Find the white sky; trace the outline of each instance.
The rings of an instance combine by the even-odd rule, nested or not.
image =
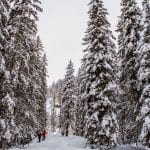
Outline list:
[[[77,73],[77,71],[80,65],[80,61],[83,55],[82,49],[83,51],[84,47],[82,45],[82,39],[84,36],[84,32],[86,31],[88,18],[88,13],[87,15],[88,8],[87,3],[88,5],[89,0],[43,0],[42,5],[42,6],[44,10],[42,14],[40,14],[39,19],[40,19],[38,23],[39,30],[39,34],[44,45],[44,48],[47,55],[48,63],[48,72],[49,76],[48,81],[48,85],[55,81],[64,77],[66,66],[67,66],[70,59],[71,59],[74,64],[74,67]],[[107,8],[110,15],[107,17],[109,17],[109,21],[112,25],[112,29],[114,32],[118,17],[116,17],[120,15],[120,4],[121,0],[104,0],[105,9],[106,8]]]

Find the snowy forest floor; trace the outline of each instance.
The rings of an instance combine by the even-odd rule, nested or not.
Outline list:
[[[90,150],[89,148],[85,148],[86,142],[86,140],[84,138],[75,136],[69,136],[67,137],[59,135],[51,134],[46,138],[46,140],[39,143],[37,141],[39,140],[35,139],[31,144],[30,142],[29,146],[25,146],[25,148],[13,148],[9,150],[17,150],[21,149],[32,150]]]
[[[31,143],[30,144],[25,146],[24,148],[20,146],[19,147],[15,147],[8,150],[91,150],[90,148],[86,148],[86,140],[84,138],[76,136],[68,136],[68,137],[55,134],[49,134],[46,139],[47,140],[42,141],[39,143],[37,138]],[[150,150],[150,148],[140,147],[136,147],[129,145],[121,145],[123,146],[118,146],[111,150]],[[99,149],[95,149],[93,150],[97,150]]]

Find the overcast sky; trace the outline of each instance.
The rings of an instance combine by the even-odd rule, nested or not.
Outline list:
[[[87,25],[88,17],[87,13],[88,9],[87,3],[88,5],[89,0],[43,0],[42,2],[43,12],[40,16],[38,24],[39,30],[39,34],[44,45],[44,48],[47,55],[48,63],[48,71],[49,77],[48,82],[49,86],[53,81],[57,81],[58,79],[62,79],[64,76],[66,67],[70,59],[71,59],[74,64],[74,67],[77,73],[77,71],[80,65],[80,61],[83,55],[82,49],[83,51],[84,47],[82,45],[82,39],[84,36],[84,32],[86,31]],[[105,9],[106,8],[107,8],[110,15],[108,17],[110,22],[112,26],[112,30],[114,31],[117,23],[117,16],[121,15],[120,14],[120,4],[121,0],[104,0]]]

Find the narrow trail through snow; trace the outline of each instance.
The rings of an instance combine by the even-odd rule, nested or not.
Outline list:
[[[25,147],[24,149],[29,150],[89,150],[91,149],[85,148],[85,146],[86,140],[81,137],[73,136],[65,137],[65,136],[50,134],[46,139],[46,140],[39,143],[38,144],[37,139],[32,143]],[[14,149],[10,149],[13,150],[18,150],[22,148],[12,148]]]

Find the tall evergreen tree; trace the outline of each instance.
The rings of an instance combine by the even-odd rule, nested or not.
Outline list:
[[[81,131],[82,129],[80,128],[81,124],[82,119],[81,121],[81,115],[82,115],[80,111],[81,107],[81,96],[80,98],[81,94],[81,81],[82,83],[81,77],[82,79],[81,72],[81,68],[80,68],[76,77],[75,78],[75,91],[74,89],[75,97],[75,102],[76,100],[75,107],[75,128],[76,126],[75,131],[75,135],[81,136],[82,135]]]
[[[27,134],[34,134],[38,128],[44,128],[46,125],[46,109],[45,107],[47,87],[46,84],[46,58],[43,54],[43,48],[40,41],[36,36],[37,32],[37,27],[36,22],[38,19],[38,12],[43,10],[39,7],[40,1],[38,0],[30,0],[26,1],[22,0],[12,0],[8,1],[2,0],[0,3],[0,20],[0,30],[2,34],[0,34],[1,43],[0,44],[0,56],[2,59],[0,60],[2,65],[0,65],[0,96],[1,100],[0,104],[2,113],[6,115],[1,115],[1,119],[3,123],[3,126],[6,126],[5,119],[7,122],[7,129],[13,136],[17,132],[23,136],[27,136]],[[9,127],[11,124],[11,128]]]
[[[62,98],[61,109],[61,115],[60,113],[61,120],[61,124],[62,134],[65,134],[67,137],[69,130],[70,127],[73,133],[75,129],[74,123],[76,121],[74,120],[75,118],[74,107],[75,109],[75,104],[74,99],[75,101],[74,92],[74,74],[73,76],[74,71],[73,64],[70,59],[68,66],[66,67],[66,72],[64,80],[64,85]]]
[[[34,62],[33,56],[39,60],[40,60],[38,52],[34,52],[36,51],[36,46],[33,44],[36,44],[36,40],[37,28],[36,22],[38,19],[37,13],[42,10],[39,6],[39,2],[38,0],[34,1],[31,0],[27,1],[22,0],[20,1],[16,0],[12,0],[12,8],[10,14],[10,18],[9,22],[11,29],[10,33],[11,35],[9,47],[9,60],[7,60],[7,64],[11,70],[12,82],[14,86],[13,86],[17,100],[15,115],[15,119],[16,125],[19,131],[21,132],[22,136],[27,136],[24,134],[35,132],[36,129],[38,125],[38,119],[36,116],[36,107],[39,99],[35,99],[34,94],[36,94],[36,88],[34,91],[34,84],[32,84],[34,77],[34,75],[39,73],[36,67],[35,63],[33,63],[31,68],[31,60],[32,58]]]
[[[83,99],[85,99],[86,103],[85,109],[87,110],[86,116],[85,121],[86,119],[86,136],[90,144],[95,144],[100,145],[106,147],[111,146],[116,143],[117,125],[115,111],[114,113],[115,105],[116,93],[114,88],[116,87],[115,74],[115,65],[114,61],[115,55],[115,45],[113,41],[113,37],[112,33],[109,28],[110,28],[110,24],[107,20],[106,15],[108,14],[106,9],[105,9],[101,0],[91,0],[89,4],[90,9],[88,13],[89,15],[89,19],[88,26],[84,40],[84,44],[87,45],[84,58],[85,60],[85,81],[86,79],[85,86],[84,95]]]
[[[85,103],[85,99],[83,98],[85,87],[86,82],[85,78],[85,74],[84,59],[82,59],[82,63],[80,68],[79,69],[76,79],[75,86],[76,84],[76,108],[75,106],[76,110],[76,121],[75,119],[76,132],[75,134],[79,136],[84,136],[85,134],[85,121],[86,123],[85,118],[86,110]]]
[[[3,52],[4,54],[5,49],[5,45],[7,42],[7,40],[9,36],[8,31],[8,27],[7,29],[8,25],[8,21],[9,17],[8,13],[9,15],[10,6],[8,2],[9,1],[3,0],[0,2],[0,48],[1,52],[0,50],[1,54]]]
[[[140,33],[141,27],[140,23],[141,19],[141,12],[135,1],[136,0],[122,0],[121,4],[122,10],[121,8],[121,13],[122,13],[119,20],[118,27],[117,31],[119,32],[118,41],[119,50],[120,64],[119,80],[121,89],[120,99],[120,103],[119,122],[121,139],[123,143],[129,143],[136,142],[137,138],[135,135],[137,135],[136,117],[138,109],[138,99],[139,95],[137,89],[136,83],[137,83],[137,50],[138,44],[140,40]]]
[[[10,71],[7,67],[6,60],[7,62],[7,50],[8,40],[10,35],[9,34],[8,22],[9,18],[10,5],[8,1],[4,0],[3,0],[1,1],[0,2],[0,139],[2,140],[2,144],[4,139],[8,141],[7,142],[10,140],[11,136],[10,132],[13,132],[14,130],[15,125],[14,124],[14,115],[13,117],[15,105],[16,100],[14,96],[13,87],[11,84],[11,80]]]
[[[138,79],[137,83],[138,89],[139,94],[140,92],[139,103],[139,109],[140,107],[138,118],[137,117],[139,131],[138,140],[142,142],[144,144],[148,146],[150,141],[150,1],[148,0],[143,0],[143,4],[142,2],[143,8],[143,30],[141,35],[143,35],[143,36],[140,42],[138,52],[138,67],[139,65],[137,77]]]
[[[35,56],[35,61],[32,60],[35,67],[33,67],[33,71],[32,75],[34,76],[35,80],[35,85],[33,85],[33,86],[35,90],[33,93],[35,95],[35,99],[39,106],[38,108],[40,108],[35,112],[38,112],[38,116],[37,114],[39,126],[41,128],[47,127],[46,126],[47,119],[46,116],[46,107],[47,91],[48,90],[47,83],[47,79],[46,81],[47,75],[47,61],[46,54],[44,52],[43,46],[41,41],[39,37],[38,36],[36,42],[37,48],[34,55],[33,54],[33,59]],[[37,71],[37,75],[33,72]],[[36,67],[36,70],[35,69]]]

